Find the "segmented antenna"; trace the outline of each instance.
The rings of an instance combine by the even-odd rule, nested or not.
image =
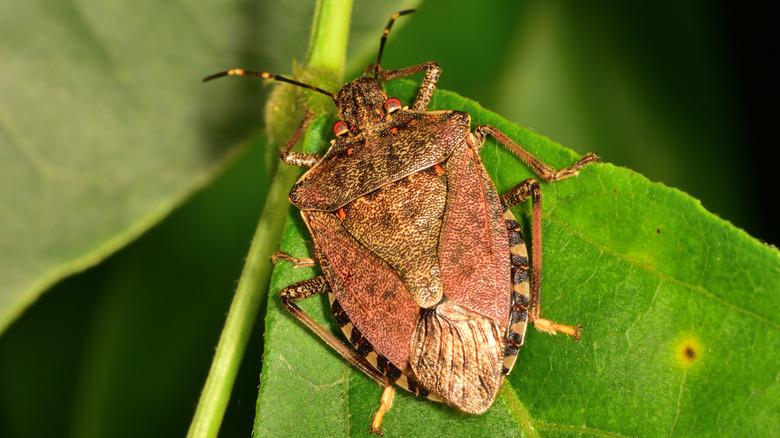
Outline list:
[[[377,79],[381,59],[388,35],[395,21],[398,17],[412,13],[416,11],[416,9],[409,9],[395,13],[391,16],[387,25],[383,32],[380,43],[380,46],[378,54],[376,63],[374,67],[374,78]]]
[[[232,69],[230,70],[214,74],[203,79],[202,82],[207,82],[219,78],[232,75],[253,76],[284,82],[304,88],[312,90],[328,96],[335,102],[337,97],[332,93],[312,85],[307,84],[281,76],[265,72],[252,71],[240,69]]]

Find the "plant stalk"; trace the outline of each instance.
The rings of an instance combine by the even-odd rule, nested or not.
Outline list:
[[[269,259],[278,244],[287,216],[287,192],[299,175],[299,168],[281,165],[277,169],[257,228],[216,350],[215,355],[187,436],[191,438],[217,437],[241,361],[243,357],[258,311],[266,298],[272,266]],[[343,77],[344,65],[352,4],[352,0],[321,0],[317,2],[306,68],[319,68],[334,72],[338,78]]]

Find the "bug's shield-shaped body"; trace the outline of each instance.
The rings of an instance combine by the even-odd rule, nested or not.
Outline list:
[[[324,274],[286,287],[280,292],[284,307],[330,347],[376,383],[385,388],[370,430],[381,435],[381,420],[392,404],[394,383],[415,394],[442,401],[470,413],[483,413],[493,402],[505,376],[512,370],[529,321],[538,329],[552,334],[561,332],[578,338],[580,329],[541,318],[541,188],[535,178],[526,179],[499,197],[478,155],[486,136],[491,136],[522,160],[544,181],[551,182],[576,176],[585,165],[600,162],[597,154],[587,154],[572,165],[558,170],[544,163],[492,125],[479,125],[470,133],[470,115],[456,111],[427,111],[441,70],[433,60],[398,70],[383,70],[379,64],[388,32],[396,18],[414,11],[408,10],[393,14],[384,31],[376,63],[365,70],[374,77],[361,77],[345,85],[337,95],[318,87],[266,72],[232,69],[204,78],[204,82],[230,75],[257,76],[291,84],[329,96],[339,109],[339,120],[333,127],[337,138],[323,156],[291,150],[314,116],[309,111],[280,154],[284,163],[311,168],[293,187],[288,198],[299,208],[313,238],[316,260],[276,252],[271,260],[288,260],[297,267],[321,264]],[[350,349],[294,303],[299,300],[328,291],[333,315],[354,348]],[[426,71],[411,111],[383,92],[380,83]],[[529,266],[528,254],[519,225],[508,208],[531,200],[533,267]]]
[[[491,406],[503,379],[502,367],[511,296],[510,265],[507,236],[499,197],[476,152],[469,147],[470,116],[457,111],[425,112],[402,110],[383,115],[380,107],[386,97],[375,80],[366,78],[345,86],[340,94],[359,103],[340,107],[371,109],[361,114],[341,114],[342,120],[350,120],[352,125],[372,126],[352,136],[337,139],[321,161],[294,186],[289,198],[300,209],[313,238],[316,254],[335,296],[355,326],[376,350],[406,375],[448,403],[470,413],[481,413]]]

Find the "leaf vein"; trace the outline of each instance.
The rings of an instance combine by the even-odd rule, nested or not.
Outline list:
[[[682,397],[684,387],[687,374],[687,370],[684,370],[680,384],[677,401],[675,417],[669,431],[669,436],[673,436],[675,427],[679,417],[680,413],[680,408]]]
[[[746,309],[726,301],[703,287],[691,284],[691,283],[661,273],[656,270],[641,264],[627,256],[617,252],[601,244],[572,228],[565,222],[553,217],[548,216],[547,219],[568,230],[571,234],[580,238],[602,251],[610,254],[622,260],[626,261],[651,273],[663,280],[667,280],[690,289],[696,291],[725,306],[769,325],[775,328],[780,328],[780,324],[752,312]]]
[[[579,426],[542,422],[538,422],[537,425],[538,429],[551,431],[555,430],[560,431],[566,431],[584,433],[592,435],[613,438],[625,438],[634,437],[631,435],[624,435],[619,433],[613,432],[592,428],[585,426]]]

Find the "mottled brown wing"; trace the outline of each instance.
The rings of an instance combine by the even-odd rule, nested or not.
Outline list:
[[[469,118],[467,114],[454,111],[432,112],[399,111],[393,114],[392,122],[383,123],[372,132],[361,133],[354,137],[338,139],[319,162],[299,179],[290,192],[290,201],[302,210],[334,211],[357,198],[418,171],[442,162],[469,132]]]
[[[448,179],[448,195],[442,228],[439,250],[440,263],[446,296],[460,306],[493,319],[502,325],[508,321],[511,293],[509,246],[499,198],[495,188],[479,158],[463,139],[462,147],[455,150],[446,163],[446,172]]]
[[[319,261],[336,297],[354,324],[369,341],[377,352],[384,356],[397,367],[402,370],[406,369],[415,327],[419,316],[419,308],[396,273],[385,263],[369,252],[344,230],[337,216],[332,213],[313,211],[303,211],[302,215],[311,233]]]

